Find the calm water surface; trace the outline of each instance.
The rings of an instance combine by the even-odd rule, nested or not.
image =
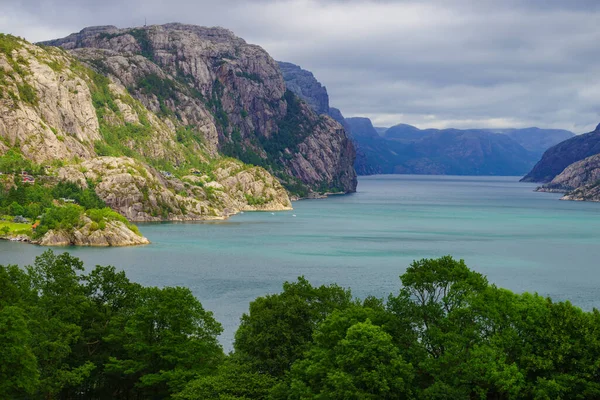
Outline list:
[[[354,295],[361,297],[371,294],[382,297],[398,290],[399,277],[412,260],[449,254],[464,259],[470,267],[487,275],[491,282],[518,292],[529,291],[569,300],[585,309],[600,307],[600,245],[600,204],[558,201],[560,195],[533,192],[535,185],[519,183],[517,177],[471,177],[403,176],[367,176],[359,179],[359,193],[326,199],[295,202],[294,211],[275,213],[246,213],[219,223],[143,224],[139,228],[152,242],[150,246],[127,248],[67,248],[69,252],[83,259],[87,265],[112,265],[125,270],[131,279],[145,285],[189,287],[207,309],[212,310],[225,329],[221,339],[226,349],[230,349],[239,318],[248,308],[248,303],[258,296],[280,291],[282,282],[304,275],[315,284],[336,283],[352,289]],[[0,241],[0,263],[28,264],[45,249],[37,246]]]

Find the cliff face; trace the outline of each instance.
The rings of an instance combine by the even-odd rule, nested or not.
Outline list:
[[[589,157],[600,153],[600,130],[598,126],[595,131],[585,134],[576,136],[570,139],[564,141],[552,147],[545,152],[542,158],[526,176],[521,180],[525,182],[537,182],[546,183],[551,181],[571,164]]]
[[[282,73],[285,82],[286,88],[306,101],[311,108],[318,114],[329,114],[329,97],[326,88],[314,76],[312,72],[303,69],[295,64],[279,61],[278,63]]]
[[[369,175],[379,173],[380,169],[376,166],[370,164],[369,160],[357,140],[351,126],[345,118],[340,110],[329,105],[329,97],[326,88],[315,77],[312,72],[305,70],[294,64],[280,61],[279,65],[282,71],[286,88],[298,96],[304,101],[318,114],[331,117],[342,126],[345,132],[352,140],[355,151],[354,168],[357,174],[362,175]]]
[[[566,168],[550,182],[537,189],[542,192],[562,192],[566,193],[562,200],[568,200],[591,201],[600,201],[600,154],[598,154],[574,163],[570,165]]]
[[[101,73],[109,76],[159,117],[162,123],[173,128],[186,127],[200,134],[203,148],[209,156],[215,156],[218,151],[246,162],[262,166],[274,173],[290,188],[302,185],[310,190],[351,192],[355,190],[356,180],[352,165],[355,156],[352,146],[343,129],[326,117],[317,115],[305,104],[295,105],[295,95],[288,95],[279,66],[262,48],[248,44],[228,30],[176,24],[131,29],[117,29],[111,26],[88,28],[62,39],[46,42],[47,45],[60,46]]]

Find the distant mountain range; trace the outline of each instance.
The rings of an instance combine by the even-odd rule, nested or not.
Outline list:
[[[322,115],[328,115],[340,123],[351,137],[356,147],[357,153],[354,166],[359,175],[404,173],[409,174],[501,175],[522,175],[528,172],[548,148],[574,136],[572,132],[564,130],[532,128],[518,129],[422,129],[406,124],[399,124],[389,128],[375,127],[368,118],[345,118],[339,110],[329,106],[329,98],[326,88],[309,72],[296,65],[285,62],[279,62],[287,89],[299,96],[316,112]]]
[[[536,128],[498,130],[486,129],[428,129],[422,130],[409,124],[398,124],[386,130],[381,128],[376,129],[368,118],[346,118],[351,130],[351,135],[357,146],[364,153],[368,165],[374,165],[378,173],[437,174],[462,175],[523,175],[533,166],[547,147],[574,136],[572,132],[560,130],[548,130]],[[359,174],[364,172],[357,168]]]

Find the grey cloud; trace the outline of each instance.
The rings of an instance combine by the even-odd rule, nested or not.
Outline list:
[[[121,27],[142,25],[146,17],[149,23],[181,22],[229,28],[249,42],[261,45],[277,59],[296,63],[309,70],[328,88],[332,104],[342,109],[345,115],[363,115],[371,117],[377,124],[411,123],[420,127],[539,126],[571,129],[580,132],[591,130],[600,120],[600,51],[596,50],[600,39],[600,2],[548,0],[544,2],[446,0],[411,1],[325,0],[254,1],[116,0],[95,1],[57,0],[1,0],[0,31],[19,35],[33,41],[63,36],[87,26],[109,24]]]

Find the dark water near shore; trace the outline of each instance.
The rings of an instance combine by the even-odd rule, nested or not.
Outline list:
[[[451,254],[457,258],[464,258],[470,267],[487,275],[491,282],[518,292],[531,291],[562,300],[567,299],[587,310],[600,305],[600,203],[558,202],[560,195],[533,192],[535,185],[519,183],[516,177],[377,176],[359,179],[359,193],[326,199],[295,202],[294,211],[275,213],[244,213],[221,223],[143,224],[139,229],[153,242],[150,246],[129,248],[66,248],[89,265],[112,265],[125,270],[131,279],[145,285],[177,285],[189,287],[208,310],[212,310],[226,329],[221,339],[226,349],[230,348],[239,319],[251,300],[258,296],[279,291],[283,282],[304,275],[315,284],[336,283],[351,288],[356,296],[376,295],[382,297],[398,290],[399,276],[413,259]],[[37,246],[0,241],[0,263],[28,264],[45,249]]]

